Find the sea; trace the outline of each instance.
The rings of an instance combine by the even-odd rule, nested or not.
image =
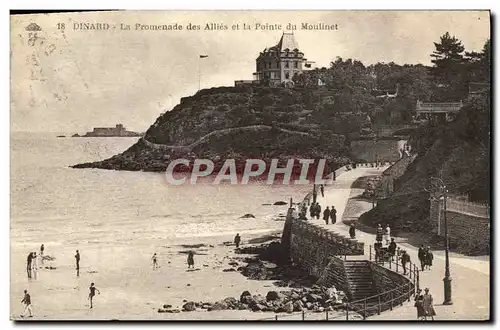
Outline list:
[[[55,134],[11,133],[11,204],[10,235],[12,248],[38,247],[42,244],[53,246],[61,245],[68,246],[123,244],[160,241],[166,242],[170,239],[196,240],[201,237],[253,234],[282,228],[287,206],[271,205],[278,201],[300,201],[312,188],[307,185],[272,185],[256,182],[245,185],[213,184],[211,179],[198,181],[196,185],[187,184],[178,186],[168,184],[164,173],[121,171],[94,169],[74,169],[69,166],[79,163],[102,160],[124,151],[134,144],[138,138],[75,138],[69,137],[57,138]],[[256,218],[240,218],[246,214],[252,214]]]

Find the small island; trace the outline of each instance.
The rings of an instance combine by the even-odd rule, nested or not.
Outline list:
[[[94,128],[92,132],[88,132],[84,135],[80,135],[76,134],[72,135],[72,137],[139,137],[143,135],[143,133],[139,133],[127,130],[122,124],[116,124],[116,127],[100,127]]]

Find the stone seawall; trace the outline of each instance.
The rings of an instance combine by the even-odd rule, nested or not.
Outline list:
[[[352,294],[349,282],[345,268],[344,262],[341,258],[337,257],[332,257],[317,282],[317,284],[322,286],[329,287],[334,287],[339,290],[343,291],[350,300],[352,295]]]
[[[490,250],[490,218],[483,218],[451,211],[446,211],[450,243],[461,242],[468,242],[481,250]],[[440,228],[442,233],[444,233],[444,219],[441,219],[441,224]]]

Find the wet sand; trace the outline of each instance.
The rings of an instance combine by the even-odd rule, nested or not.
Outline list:
[[[74,255],[76,248],[70,247],[45,245],[45,255],[55,256],[56,260],[51,262],[45,261],[44,266],[51,265],[57,269],[39,269],[36,279],[27,279],[25,267],[27,252],[36,248],[12,250],[11,287],[11,319],[18,320],[25,307],[20,303],[23,296],[23,290],[27,288],[31,296],[35,315],[33,320],[161,320],[178,319],[187,320],[232,319],[236,320],[274,318],[275,314],[268,312],[236,311],[232,310],[208,312],[204,310],[178,313],[157,313],[164,304],[171,304],[172,308],[182,309],[183,300],[192,301],[214,302],[229,297],[238,298],[243,291],[247,290],[254,294],[265,294],[270,290],[284,290],[273,285],[273,281],[249,280],[238,272],[222,272],[228,268],[238,268],[228,264],[232,257],[245,257],[234,253],[235,247],[222,244],[227,241],[232,241],[233,237],[219,236],[200,238],[188,241],[184,240],[173,241],[157,246],[147,244],[94,246],[81,247],[80,275],[76,275]],[[94,282],[101,294],[94,297],[94,308],[90,309],[88,298],[90,282]],[[194,250],[195,270],[187,270],[187,250]],[[159,269],[153,270],[151,256],[155,251],[158,256]],[[251,236],[243,236],[243,248],[249,240],[263,235],[255,234]],[[200,247],[186,246],[190,244],[204,244]]]

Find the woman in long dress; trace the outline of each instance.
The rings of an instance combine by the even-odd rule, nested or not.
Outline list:
[[[417,320],[423,320],[425,316],[425,312],[423,308],[423,299],[422,290],[420,289],[418,289],[414,299],[415,303],[415,305],[414,305],[417,309]]]
[[[429,288],[425,288],[425,293],[423,296],[423,307],[425,315],[423,319],[427,320],[427,317],[431,317],[432,320],[434,320],[434,316],[436,315],[433,305],[433,300],[432,296],[429,292]]]

